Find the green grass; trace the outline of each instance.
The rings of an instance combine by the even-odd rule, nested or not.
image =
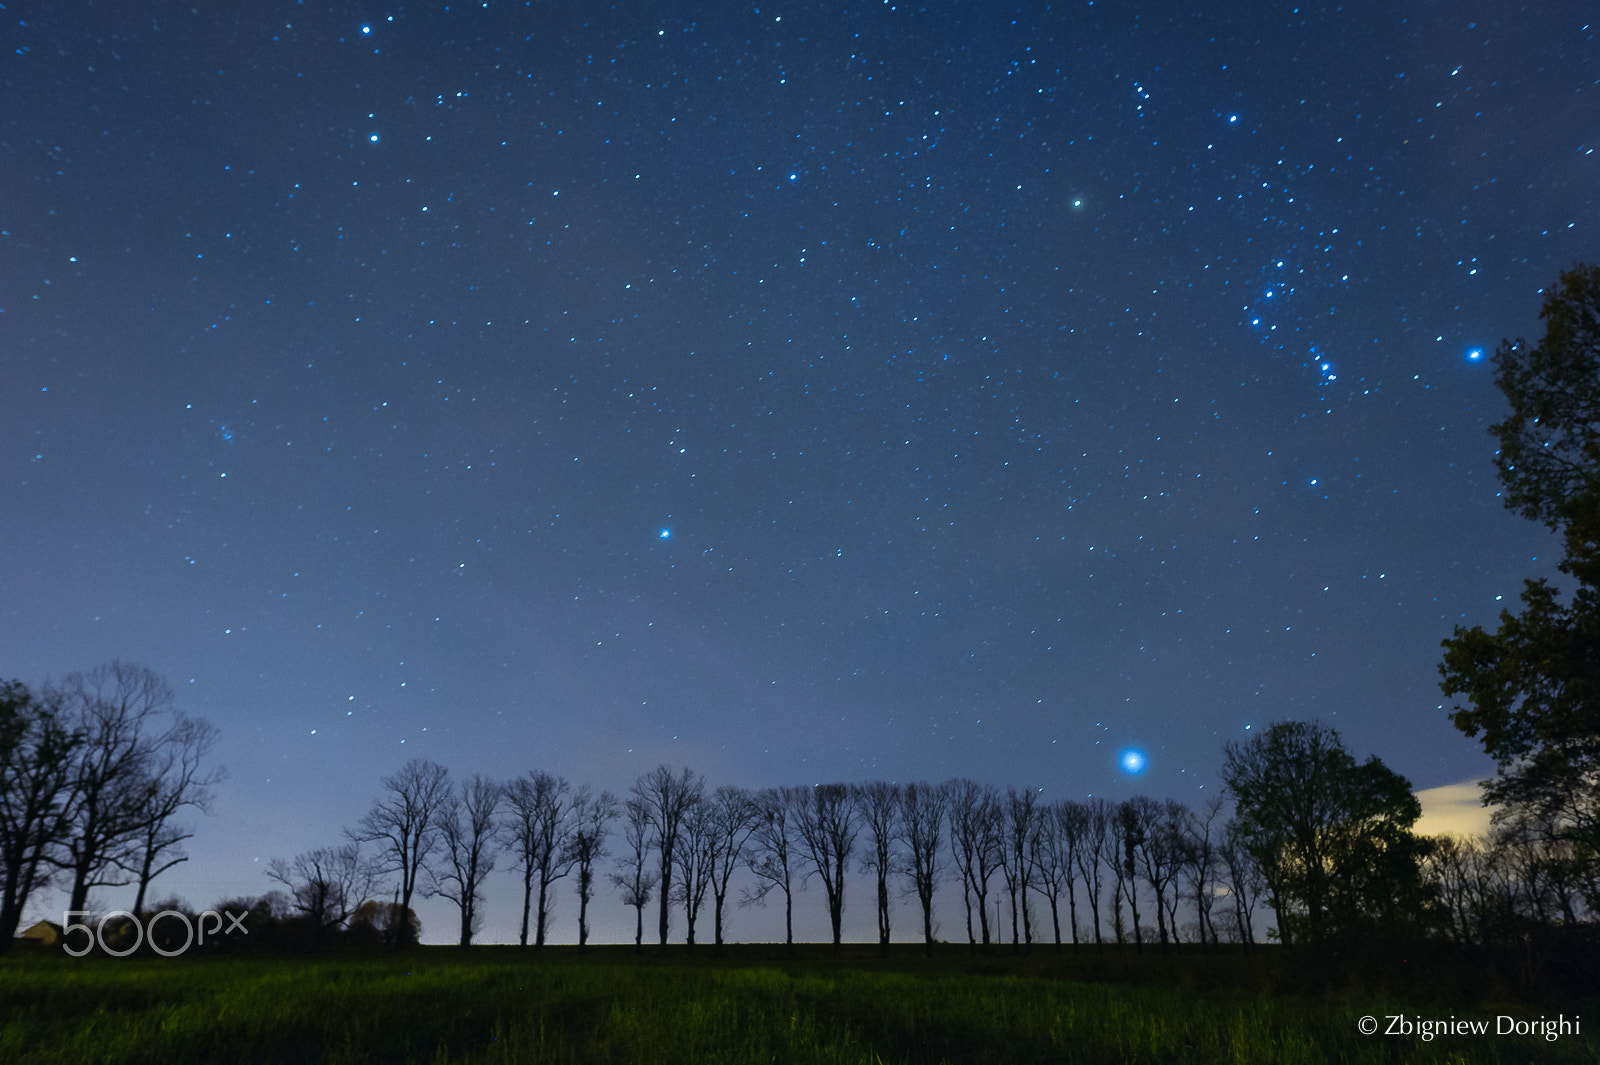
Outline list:
[[[1331,994],[1283,994],[1292,979],[1275,959],[1190,955],[1181,960],[1108,954],[973,957],[955,949],[929,960],[908,951],[881,960],[871,948],[852,948],[842,960],[812,948],[793,960],[773,948],[736,948],[687,956],[680,949],[637,957],[628,949],[548,950],[422,948],[403,954],[333,954],[317,958],[252,956],[112,959],[25,955],[0,959],[0,1063],[183,1063],[220,1062],[567,1063],[1081,1063],[1600,1062],[1597,1039],[1587,1033],[1555,1042],[1508,1036],[1418,1038],[1359,1035],[1356,1020],[1364,1014],[1490,1018],[1500,1011],[1531,1020],[1555,1007],[1452,1005],[1343,989]],[[1600,1032],[1600,1008],[1583,1020]]]

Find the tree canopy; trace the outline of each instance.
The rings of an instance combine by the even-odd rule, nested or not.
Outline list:
[[[1316,721],[1276,723],[1247,743],[1226,745],[1223,779],[1237,805],[1238,835],[1262,872],[1284,942],[1317,943],[1372,920],[1403,919],[1421,909],[1421,841],[1410,832],[1422,809],[1407,780],[1374,757],[1358,764],[1334,730]]]
[[[1566,552],[1558,568],[1573,580],[1566,603],[1559,588],[1543,578],[1525,581],[1521,612],[1502,611],[1496,632],[1458,626],[1443,644],[1442,690],[1467,702],[1454,707],[1450,719],[1466,735],[1479,738],[1499,769],[1486,790],[1488,799],[1515,815],[1532,815],[1558,836],[1579,843],[1591,858],[1600,851],[1600,266],[1580,265],[1564,273],[1544,304],[1545,338],[1536,347],[1521,339],[1504,342],[1495,354],[1496,383],[1510,404],[1511,415],[1490,429],[1500,445],[1497,461],[1508,507],[1562,535]]]

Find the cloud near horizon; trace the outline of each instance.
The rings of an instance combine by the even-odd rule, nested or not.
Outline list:
[[[1482,804],[1482,787],[1477,779],[1420,790],[1415,793],[1422,804],[1422,814],[1414,829],[1420,835],[1438,835],[1479,836],[1486,835],[1490,828],[1491,809]]]

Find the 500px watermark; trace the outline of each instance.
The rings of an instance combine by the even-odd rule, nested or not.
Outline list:
[[[1459,1019],[1452,1015],[1447,1019],[1424,1018],[1420,1016],[1386,1015],[1381,1018],[1370,1015],[1362,1016],[1357,1023],[1358,1030],[1364,1035],[1415,1036],[1426,1042],[1440,1035],[1471,1036],[1497,1035],[1532,1036],[1554,1042],[1565,1036],[1581,1036],[1580,1014],[1568,1019],[1562,1013],[1553,1019],[1542,1015],[1536,1020],[1519,1019],[1508,1015],[1498,1015],[1492,1019]]]
[[[150,916],[143,926],[131,911],[117,910],[104,915],[95,927],[73,918],[92,916],[88,911],[64,911],[62,938],[62,949],[69,955],[80,957],[92,951],[97,943],[103,953],[116,957],[124,957],[139,949],[148,932],[151,950],[165,957],[176,957],[198,943],[203,946],[208,933],[207,918],[214,922],[208,931],[214,938],[237,931],[242,934],[249,934],[243,923],[246,912],[235,913],[206,910],[195,917],[173,910],[165,910]],[[158,943],[155,934],[156,924],[164,918],[177,920],[186,932],[183,945],[170,950]],[[107,943],[105,934],[107,923],[118,917],[125,918],[133,930],[132,943],[115,950]],[[79,950],[66,941],[72,932],[82,929],[88,940]],[[223,927],[224,915],[229,923]]]

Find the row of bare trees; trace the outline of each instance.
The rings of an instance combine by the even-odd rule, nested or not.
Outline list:
[[[0,683],[0,954],[10,949],[27,903],[36,893],[59,881],[67,886],[69,911],[83,912],[93,888],[136,884],[135,914],[142,913],[151,881],[188,858],[183,847],[194,831],[181,817],[188,810],[205,811],[224,772],[208,763],[219,734],[209,722],[177,712],[170,688],[158,674],[137,665],[114,662],[85,673],[74,673],[35,692],[16,681]]]
[[[346,924],[381,882],[393,893],[393,913],[409,915],[414,894],[448,898],[460,913],[459,942],[468,946],[481,926],[484,885],[504,858],[522,882],[521,944],[545,945],[557,882],[572,877],[579,900],[578,943],[590,939],[589,908],[602,876],[635,913],[635,946],[643,947],[646,911],[654,904],[658,942],[667,944],[675,915],[682,915],[686,945],[701,941],[709,903],[712,942],[723,943],[730,900],[746,906],[782,900],[786,943],[793,946],[795,890],[816,882],[822,889],[835,948],[842,942],[846,884],[855,871],[871,876],[879,945],[889,947],[896,899],[914,897],[920,914],[920,935],[930,951],[936,937],[935,898],[941,883],[959,883],[969,943],[985,948],[1006,937],[998,915],[1008,916],[1013,949],[1027,949],[1040,940],[1144,943],[1150,931],[1140,903],[1154,911],[1154,935],[1163,948],[1185,941],[1254,943],[1253,914],[1265,881],[1213,801],[1198,813],[1177,802],[1138,797],[1116,804],[1103,799],[1043,801],[1036,789],[1000,789],[975,782],[830,784],[750,790],[731,786],[710,788],[697,772],[661,765],[639,777],[625,799],[537,771],[503,783],[476,776],[455,783],[438,764],[416,759],[383,781],[385,791],[339,845],[272,862],[268,874],[288,889],[297,910],[322,934]],[[388,920],[394,940],[404,942],[410,920]],[[1048,932],[1036,914],[1049,910]]]
[[[1519,817],[1504,821],[1486,838],[1437,837],[1426,859],[1428,880],[1436,886],[1444,928],[1450,937],[1464,946],[1486,947],[1517,941],[1532,928],[1551,927],[1570,929],[1592,919],[1594,900],[1600,899],[1600,869],[1579,843],[1565,837],[1559,827],[1540,823],[1537,818]]]

